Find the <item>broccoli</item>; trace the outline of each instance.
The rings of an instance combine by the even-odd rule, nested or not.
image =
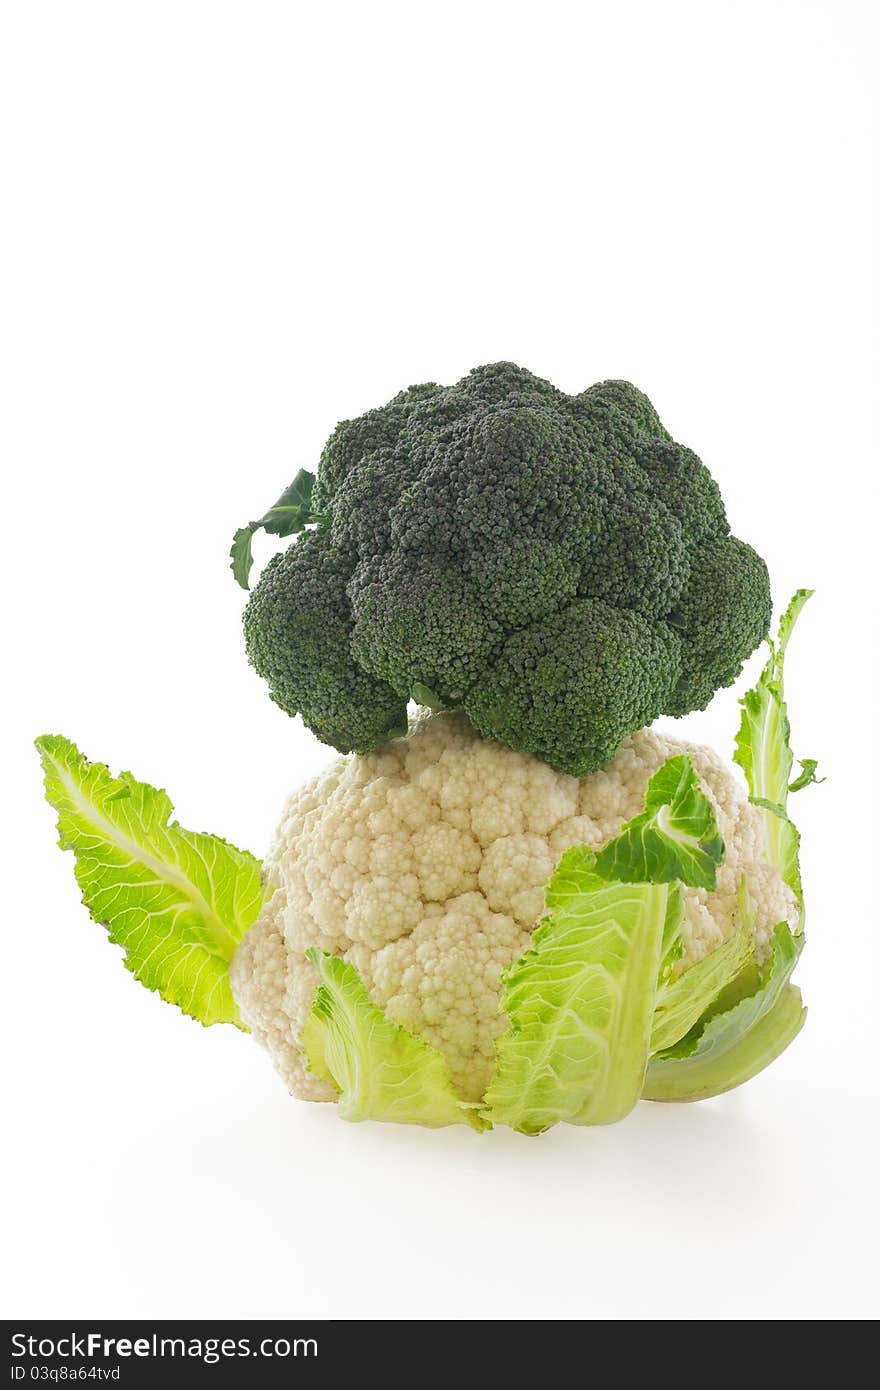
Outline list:
[[[284,710],[298,711],[319,739],[343,752],[367,751],[407,731],[406,704],[387,683],[374,678],[356,665],[350,655],[351,620],[346,591],[349,569],[324,530],[307,531],[299,542],[271,559],[249,602],[246,634],[249,657],[269,683],[271,696]]]
[[[387,406],[338,425],[325,446],[315,480],[302,473],[265,518],[242,531],[248,557],[234,551],[235,574],[246,583],[251,531],[258,526],[286,535],[315,524],[269,564],[248,602],[244,617],[248,656],[278,704],[339,750],[367,753],[404,726],[406,701],[464,710],[479,732],[535,754],[558,769],[582,777],[610,759],[626,736],[663,713],[680,715],[705,706],[719,687],[731,684],[770,626],[771,603],[766,565],[747,544],[731,536],[719,488],[696,454],[672,441],[646,396],[626,381],[605,381],[573,397],[508,362],[477,368],[455,386],[419,385],[400,393]]]

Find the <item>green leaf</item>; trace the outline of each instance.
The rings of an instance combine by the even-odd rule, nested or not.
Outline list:
[[[754,910],[744,877],[739,888],[736,930],[734,934],[708,955],[676,976],[661,982],[654,1015],[651,1037],[651,1052],[655,1053],[670,1047],[684,1037],[708,1011],[721,993],[754,962]]]
[[[803,925],[803,896],[799,865],[799,834],[787,814],[787,799],[790,788],[793,758],[790,746],[790,727],[784,695],[784,658],[797,618],[813,591],[802,588],[796,592],[781,619],[776,645],[770,644],[770,655],[755,687],[746,693],[740,701],[742,714],[733,757],[745,772],[752,802],[763,812],[767,857],[796,896],[801,908],[801,929]],[[795,787],[807,784],[798,777]]]
[[[422,682],[415,682],[411,691],[411,699],[420,705],[435,711],[442,711],[447,707],[439,695]]]
[[[798,1033],[806,1016],[799,991],[788,983],[803,946],[803,936],[794,936],[784,922],[774,929],[768,959],[760,970],[747,970],[724,990],[706,1015],[687,1036],[654,1057],[649,1064],[643,1095],[646,1099],[662,1101],[695,1101],[723,1093],[745,1082],[774,1061]]]
[[[372,1000],[354,966],[313,946],[305,954],[318,973],[320,984],[301,1038],[313,1073],[334,1085],[339,1093],[339,1114],[349,1121],[374,1120],[439,1127],[464,1123],[480,1131],[487,1127],[476,1108],[457,1098],[444,1060],[435,1049],[390,1020]]]
[[[776,668],[777,677],[781,680],[785,653],[796,622],[802,610],[809,598],[813,596],[815,590],[803,588],[796,591],[783,614],[780,621],[775,652]]]
[[[310,513],[312,492],[314,487],[314,475],[307,470],[301,469],[276,502],[258,522],[269,533],[286,536],[302,529],[304,518]]]
[[[679,897],[675,895],[670,895],[669,906],[661,946],[661,955],[658,976],[658,988],[672,978],[674,969],[683,952],[683,945],[681,932],[682,914],[677,910]]]
[[[249,577],[253,562],[252,547],[253,533],[257,529],[257,524],[253,523],[235,532],[230,553],[232,572],[238,584],[246,590],[249,586]]]
[[[694,1102],[722,1094],[747,1082],[777,1059],[799,1033],[805,1021],[807,1011],[803,1004],[800,989],[788,984],[769,1011],[758,1019],[750,1030],[739,1036],[723,1056],[698,1057],[689,1062],[655,1060],[650,1064],[643,1099],[665,1102]]]
[[[603,877],[628,882],[666,882],[677,880],[689,885],[714,890],[716,886],[716,868],[723,858],[724,844],[718,830],[712,806],[700,788],[696,774],[687,755],[670,758],[649,781],[644,812],[627,823],[615,839],[609,842],[597,855],[596,869]]]
[[[37,740],[45,776],[46,798],[58,813],[59,844],[76,855],[75,874],[90,914],[125,951],[125,964],[143,984],[202,1023],[232,1022],[242,1027],[228,980],[228,965],[237,945],[256,917],[261,904],[260,861],[215,836],[188,831],[169,819],[173,808],[167,794],[124,773],[115,778],[102,763],[90,763],[68,739],[47,734]]]
[[[788,721],[780,693],[773,684],[764,682],[748,692],[740,701],[742,712],[734,759],[745,769],[753,804],[763,813],[767,857],[801,902],[802,890],[799,869],[799,833],[787,814],[786,807],[792,760],[788,740]]]
[[[790,746],[790,728],[784,692],[784,659],[795,624],[812,590],[797,590],[780,622],[778,636],[756,686],[740,700],[742,712],[734,756],[746,774],[752,803],[763,813],[768,858],[795,893],[801,908],[797,935],[793,935],[785,922],[775,928],[768,957],[760,969],[751,954],[721,985],[717,995],[690,1029],[675,1041],[658,1008],[653,1044],[659,1050],[649,1065],[644,1095],[655,1100],[698,1100],[737,1087],[771,1063],[795,1037],[806,1016],[799,991],[788,982],[803,945],[803,898],[799,864],[799,834],[787,815],[787,795],[815,780],[816,760],[803,760],[801,774],[792,780],[793,759]],[[694,968],[712,974],[718,952]],[[741,907],[747,920],[752,915],[745,888],[741,885]],[[735,958],[735,947],[729,943],[720,949]],[[753,920],[747,922],[749,938],[753,935]],[[679,977],[683,985],[691,971]]]
[[[817,777],[816,772],[818,765],[818,760],[809,759],[799,760],[801,771],[797,778],[788,785],[788,793],[794,793],[813,783],[819,784],[825,781],[824,777]]]
[[[511,1025],[497,1043],[497,1069],[484,1097],[486,1118],[534,1135],[560,1120],[579,1125],[609,1123],[624,1117],[637,1101],[644,1081],[658,972],[680,930],[683,904],[679,885],[607,883],[595,870],[595,856],[581,846],[565,851],[546,891],[548,914],[533,934],[530,949],[505,973],[502,1007]]]
[[[284,537],[298,533],[310,524],[327,520],[326,515],[314,511],[310,505],[315,480],[313,475],[306,470],[299,470],[291,484],[287,487],[278,500],[261,518],[236,531],[230,553],[233,574],[238,583],[246,590],[249,586],[249,576],[252,563],[252,539],[255,532],[262,528],[268,533]]]

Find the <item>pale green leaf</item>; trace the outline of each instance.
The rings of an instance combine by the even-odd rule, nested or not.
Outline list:
[[[795,593],[781,620],[776,645],[770,644],[770,655],[756,685],[741,698],[741,718],[733,758],[745,771],[752,802],[761,810],[764,824],[767,857],[798,898],[803,918],[803,896],[799,863],[799,834],[787,814],[787,800],[792,782],[793,757],[790,745],[790,727],[784,692],[784,658],[797,618],[813,591],[802,588]],[[802,774],[793,784],[795,789],[806,784]],[[803,765],[806,772],[810,760]]]
[[[705,1016],[688,1035],[650,1060],[643,1093],[646,1100],[699,1100],[730,1090],[757,1074],[782,1052],[801,1028],[805,1015],[799,991],[788,983],[803,946],[803,936],[794,936],[784,922],[774,929],[768,958],[760,969],[746,970],[723,991]]]
[[[739,1034],[723,1054],[701,1054],[685,1061],[657,1059],[649,1064],[643,1099],[664,1102],[694,1102],[714,1097],[733,1089],[752,1079],[778,1058],[799,1033],[806,1019],[807,1012],[799,989],[789,983],[781,992],[771,1009],[759,1017],[748,1031]]]
[[[784,658],[790,638],[797,620],[804,606],[815,591],[811,589],[802,588],[796,591],[780,619],[775,654],[777,669],[777,676],[781,679]]]
[[[754,953],[753,940],[746,929],[740,928],[732,936],[699,962],[689,967],[671,981],[659,994],[651,1034],[651,1052],[655,1053],[672,1045],[686,1035],[706,1011],[723,988],[746,968]]]
[[[630,882],[667,882],[676,880],[688,885],[714,890],[716,885],[716,868],[723,856],[724,844],[718,830],[712,805],[700,788],[696,774],[687,755],[681,755],[668,759],[649,781],[645,799],[645,810],[626,824],[617,836],[598,853],[596,869],[604,878]]]
[[[732,936],[701,960],[675,976],[662,977],[658,992],[651,1037],[651,1053],[656,1052],[671,1046],[685,1036],[709,1009],[720,993],[754,961],[754,935],[755,915],[746,880],[743,876],[739,887],[736,917],[736,928]]]
[[[204,1024],[240,1021],[228,980],[228,965],[237,945],[256,917],[261,904],[260,861],[215,836],[186,830],[170,820],[173,807],[166,793],[123,773],[115,778],[102,763],[90,763],[67,738],[47,735],[37,740],[45,776],[46,797],[58,813],[59,844],[76,855],[75,874],[90,913],[125,951],[125,964],[144,985]]]
[[[797,777],[789,784],[788,789],[789,793],[793,793],[803,789],[807,786],[813,784],[820,784],[827,779],[817,776],[818,760],[807,758],[799,761],[801,770]]]
[[[610,1123],[625,1116],[638,1099],[644,1080],[656,986],[664,947],[678,933],[683,907],[679,885],[608,883],[595,872],[595,857],[577,846],[564,853],[547,889],[548,915],[533,934],[530,948],[505,974],[502,1007],[511,1025],[497,1043],[497,1069],[485,1095],[487,1118],[533,1135],[562,1120],[578,1125]]]
[[[313,1074],[333,1084],[339,1093],[339,1114],[349,1121],[374,1120],[439,1127],[463,1123],[480,1130],[486,1128],[477,1108],[457,1098],[445,1063],[438,1051],[389,1019],[373,1001],[354,966],[313,946],[305,954],[318,973],[320,983],[301,1037]]]

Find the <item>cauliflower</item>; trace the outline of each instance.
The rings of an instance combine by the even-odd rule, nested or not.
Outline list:
[[[262,911],[233,956],[228,977],[243,1020],[268,1052],[291,1092],[308,1100],[335,1101],[337,1090],[310,1070],[300,1038],[318,989],[318,974],[304,953],[316,946],[351,963],[386,1016],[440,1052],[459,1096],[472,1103],[483,1097],[495,1067],[497,1040],[509,1024],[502,1010],[502,972],[522,955],[545,908],[545,888],[564,850],[579,844],[598,850],[643,809],[647,783],[669,758],[686,753],[712,806],[726,850],[714,892],[687,886],[678,972],[703,960],[735,932],[739,888],[744,879],[755,908],[751,925],[759,960],[764,956],[775,924],[798,925],[799,900],[765,856],[764,818],[715,752],[644,729],[629,736],[610,763],[579,780],[531,756],[480,737],[462,714],[437,713],[420,721],[408,735],[367,756],[341,759],[290,797],[263,870]]]
[[[477,733],[462,713],[438,712],[369,755],[344,758],[291,796],[266,863],[217,836],[182,828],[166,791],[88,759],[63,735],[39,738],[47,798],[58,814],[59,844],[73,853],[84,904],[122,950],[132,975],[203,1024],[248,1025],[296,1096],[337,1102],[340,1117],[437,1126],[465,1124],[478,1131],[501,1125],[534,1136],[558,1123],[604,1125],[622,1119],[640,1100],[697,1101],[739,1086],[773,1062],[798,1034],[807,1012],[791,976],[804,944],[798,832],[787,814],[788,796],[817,779],[813,758],[794,776],[782,667],[791,631],[810,591],[798,590],[785,612],[758,683],[743,696],[734,753],[750,792],[711,750],[645,730],[631,734],[611,762],[581,779]]]

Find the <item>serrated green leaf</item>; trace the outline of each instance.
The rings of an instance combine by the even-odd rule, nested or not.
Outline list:
[[[374,1120],[439,1127],[464,1123],[480,1131],[487,1127],[476,1108],[457,1098],[445,1063],[439,1052],[389,1019],[372,1000],[354,965],[314,947],[305,954],[318,973],[320,983],[301,1037],[313,1073],[337,1088],[340,1116],[351,1121]]]
[[[803,945],[804,910],[799,861],[799,834],[787,815],[787,795],[815,780],[816,760],[803,760],[801,775],[791,780],[793,761],[784,686],[784,659],[797,618],[813,591],[797,590],[781,619],[777,638],[755,687],[741,699],[741,719],[734,756],[746,774],[752,803],[763,813],[767,857],[796,895],[801,909],[797,935],[783,922],[775,927],[767,960],[759,967],[752,957],[723,985],[712,1003],[681,1039],[659,1050],[649,1065],[644,1096],[656,1100],[697,1100],[729,1090],[754,1076],[776,1058],[798,1033],[806,1015],[799,991],[788,982]],[[669,1034],[655,1033],[656,1044],[669,1043]]]
[[[241,1023],[228,981],[228,965],[237,945],[256,917],[261,904],[260,861],[215,836],[187,831],[169,819],[173,808],[166,793],[125,773],[115,778],[102,763],[90,763],[68,739],[48,735],[36,740],[44,770],[46,797],[57,811],[60,845],[76,855],[75,874],[90,913],[125,951],[125,964],[143,984],[205,1025],[221,1022]]]
[[[740,700],[741,718],[734,756],[746,773],[752,803],[763,813],[767,857],[802,902],[802,894],[799,867],[799,835],[786,810],[789,780],[792,764],[786,708],[775,682],[762,680]]]
[[[734,760],[744,769],[752,801],[763,813],[767,857],[796,896],[800,905],[803,925],[803,895],[799,864],[799,834],[786,812],[793,762],[790,744],[790,727],[784,693],[784,658],[797,618],[813,591],[803,588],[796,592],[781,619],[776,645],[770,643],[770,655],[755,687],[740,699],[741,719],[735,745]],[[796,778],[795,786],[807,784]]]
[[[789,603],[780,620],[775,651],[776,676],[781,680],[784,658],[791,635],[798,618],[804,606],[815,591],[811,589],[803,588],[796,591]]]
[[[497,1042],[497,1069],[484,1097],[486,1118],[533,1135],[560,1121],[578,1125],[610,1123],[626,1115],[638,1099],[644,1079],[657,981],[664,949],[679,931],[683,907],[680,885],[607,883],[595,870],[595,856],[580,846],[564,853],[547,889],[548,914],[533,934],[529,950],[505,973],[502,1007],[511,1025]]]
[[[711,804],[700,788],[696,774],[687,754],[668,759],[651,779],[646,792],[644,812],[632,819],[598,854],[595,868],[604,878],[628,882],[668,882],[676,880],[688,885],[714,890],[716,886],[716,867],[722,860],[724,848]]]

